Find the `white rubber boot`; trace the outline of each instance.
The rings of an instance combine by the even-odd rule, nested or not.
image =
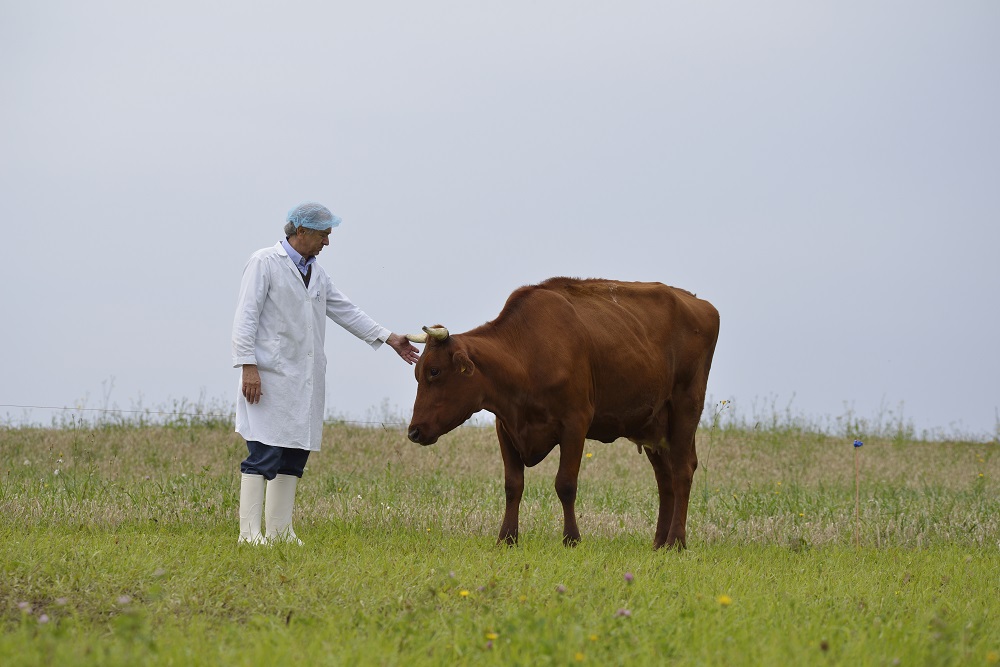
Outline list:
[[[241,476],[241,483],[239,513],[240,531],[238,543],[261,544],[266,542],[261,530],[261,519],[264,501],[265,489],[265,478],[261,475],[245,474],[244,472]]]
[[[280,542],[287,542],[296,543],[301,546],[303,542],[297,538],[292,526],[292,515],[297,485],[299,478],[293,475],[278,474],[274,479],[267,482],[267,488],[265,504],[266,539],[269,543]]]

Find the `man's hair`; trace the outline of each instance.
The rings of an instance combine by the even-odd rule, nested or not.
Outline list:
[[[290,237],[295,236],[296,232],[296,228],[293,222],[287,222],[284,227],[284,233],[286,237]]]

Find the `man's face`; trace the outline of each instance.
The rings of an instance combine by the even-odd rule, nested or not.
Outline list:
[[[301,248],[297,248],[302,255],[307,258],[318,255],[324,246],[329,245],[329,237],[333,228],[322,230],[314,230],[301,227],[297,231],[297,235]]]

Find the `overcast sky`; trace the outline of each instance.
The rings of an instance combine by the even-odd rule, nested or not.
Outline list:
[[[907,420],[920,430],[988,437],[998,432],[1000,341],[1000,3],[995,2],[337,2],[0,2],[0,216],[8,249],[0,266],[0,405],[169,408],[176,400],[232,402],[239,372],[231,368],[231,329],[240,276],[250,253],[279,241],[286,210],[304,200],[320,200],[344,220],[319,259],[341,289],[374,318],[398,333],[441,322],[457,334],[496,317],[512,289],[556,275],[664,282],[692,290],[718,307],[723,324],[708,390],[712,401],[731,399],[745,418],[789,412],[832,424],[842,416]],[[410,411],[416,387],[411,370],[387,347],[375,352],[330,322],[327,339],[329,411],[356,420]],[[52,411],[0,406],[7,420],[50,421]]]

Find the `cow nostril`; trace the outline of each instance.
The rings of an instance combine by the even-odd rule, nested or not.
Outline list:
[[[420,433],[419,428],[415,427],[411,427],[408,432],[408,436],[409,440],[415,443],[419,443],[419,439]]]

